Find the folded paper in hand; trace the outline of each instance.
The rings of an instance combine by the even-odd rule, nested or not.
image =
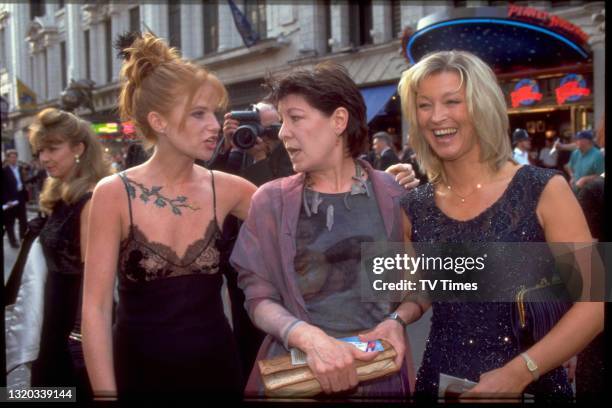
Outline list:
[[[469,380],[460,378],[442,373],[441,372],[439,377],[438,398],[441,399],[447,399],[452,400],[459,399],[460,395],[472,389],[477,383]],[[527,393],[523,394],[523,399],[534,399],[533,395]]]

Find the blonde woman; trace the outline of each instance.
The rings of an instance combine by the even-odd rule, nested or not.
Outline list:
[[[477,57],[467,52],[447,51],[428,55],[403,74],[399,87],[404,112],[410,122],[411,140],[421,167],[427,171],[430,182],[409,193],[401,202],[405,212],[404,235],[406,240],[435,243],[504,242],[593,242],[585,218],[567,182],[554,170],[518,165],[512,159],[505,99],[491,69]],[[601,303],[578,302],[547,332],[539,326],[546,334],[529,345],[520,343],[513,334],[512,303],[489,302],[453,303],[433,302],[430,334],[416,383],[417,394],[437,397],[440,374],[448,374],[479,383],[466,395],[471,397],[519,395],[524,391],[540,397],[571,397],[572,390],[562,364],[585,347],[603,329],[603,307]],[[519,282],[538,282],[544,270],[528,267],[517,257],[503,270],[496,271],[499,288]]]
[[[83,310],[83,340],[86,364],[95,394],[134,398],[240,398],[242,394],[239,357],[229,324],[223,312],[217,241],[225,217],[231,214],[241,219],[245,218],[255,186],[241,178],[200,167],[193,161],[210,159],[217,144],[220,126],[214,113],[226,103],[227,92],[216,77],[201,67],[181,59],[176,51],[154,35],[146,33],[124,50],[125,59],[121,71],[122,84],[119,106],[122,117],[131,120],[149,145],[155,145],[153,156],[144,163],[102,180],[95,189],[92,202],[90,232],[87,250]],[[117,276],[119,297],[113,330],[111,329],[114,281]]]
[[[32,386],[76,386],[79,400],[90,393],[80,342],[80,308],[83,273],[83,265],[90,201],[95,184],[110,173],[108,164],[103,161],[102,147],[92,130],[90,124],[70,113],[49,107],[38,114],[30,128],[30,141],[35,152],[49,175],[40,196],[40,209],[49,217],[40,234],[40,239],[48,269],[45,291],[44,312],[39,355],[32,368]]]

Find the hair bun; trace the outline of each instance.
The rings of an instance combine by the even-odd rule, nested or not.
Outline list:
[[[133,37],[133,41],[129,47],[122,49],[122,55],[129,57],[125,61],[122,73],[124,78],[131,82],[137,87],[141,84],[144,79],[156,68],[162,64],[180,59],[179,55],[175,48],[171,48],[161,39],[150,33],[145,33],[141,35],[128,35],[120,38],[127,43]]]
[[[42,125],[46,127],[55,125],[56,124],[63,120],[63,116],[67,113],[55,108],[47,108],[38,113],[36,118]]]

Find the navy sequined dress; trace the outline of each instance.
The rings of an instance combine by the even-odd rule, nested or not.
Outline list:
[[[416,396],[437,398],[438,392],[439,374],[443,373],[477,382],[481,374],[503,366],[522,352],[513,333],[511,315],[515,302],[432,302],[431,328],[421,366],[417,373]],[[526,242],[545,242],[545,234],[537,219],[536,209],[541,194],[549,180],[558,173],[553,170],[537,168],[532,166],[521,166],[500,198],[492,205],[477,216],[467,221],[455,220],[444,214],[435,203],[433,185],[429,183],[421,186],[404,196],[400,204],[412,222],[412,241],[417,242],[441,243]],[[527,387],[525,391],[538,397],[572,397],[572,390],[564,369],[560,367],[545,374],[536,382]],[[514,263],[507,266],[501,277],[506,281],[524,281],[524,269]]]

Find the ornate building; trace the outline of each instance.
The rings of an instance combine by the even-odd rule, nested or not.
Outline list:
[[[231,108],[243,108],[265,95],[261,85],[266,75],[302,66],[311,66],[324,59],[332,59],[345,65],[362,90],[367,103],[371,128],[397,128],[400,135],[408,131],[399,114],[399,100],[393,96],[402,71],[409,67],[400,38],[405,28],[415,30],[420,19],[433,14],[457,8],[499,5],[504,2],[470,1],[425,2],[417,1],[302,1],[294,3],[278,0],[234,0],[236,4],[248,18],[260,38],[256,44],[246,47],[234,23],[229,1],[205,1],[140,3],[94,1],[90,4],[59,1],[29,1],[0,4],[1,61],[0,70],[0,95],[9,102],[8,120],[3,125],[3,144],[15,146],[26,161],[30,154],[25,132],[34,113],[45,106],[58,106],[61,92],[71,80],[90,79],[96,84],[93,94],[95,114],[84,108],[77,112],[94,123],[117,122],[116,106],[120,62],[112,47],[112,41],[120,33],[131,30],[150,30],[179,48],[183,55],[215,72],[229,89]],[[593,58],[595,120],[603,114],[605,11],[603,2],[585,4],[581,1],[524,1],[519,3],[557,14],[578,25],[589,34]]]

